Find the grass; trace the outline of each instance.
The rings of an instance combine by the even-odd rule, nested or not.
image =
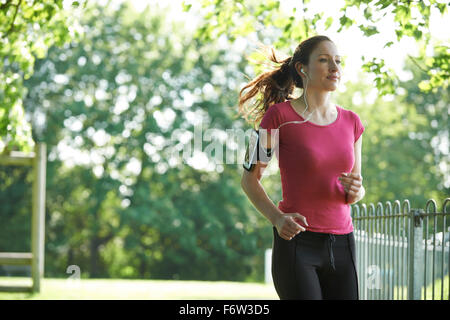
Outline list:
[[[79,280],[61,279],[43,279],[41,283],[41,290],[40,294],[20,293],[10,293],[0,292],[0,300],[19,300],[24,299],[47,300],[125,300],[129,299],[136,300],[184,300],[188,299],[195,300],[234,300],[257,299],[277,300],[279,299],[272,284],[232,282],[194,281],[154,280],[130,280],[108,279],[83,279]],[[0,278],[0,285],[31,285],[31,280],[27,278]],[[435,279],[435,299],[441,299],[441,279]],[[448,300],[448,274],[444,279],[444,300]],[[427,288],[427,300],[431,299],[432,295],[431,283]],[[407,298],[407,287],[403,287],[403,297]],[[398,299],[397,294],[397,287],[394,287],[394,299]],[[422,287],[422,299],[424,299],[424,291]]]
[[[441,292],[442,288],[442,279],[438,277],[434,283],[434,300],[449,300],[449,275],[446,275],[443,280],[444,284],[443,293],[443,297]],[[427,286],[427,292],[426,290],[427,296],[426,295],[427,300],[429,300],[433,298],[433,289],[432,284],[431,284]],[[422,288],[422,299],[425,299],[424,290],[424,288]]]
[[[431,283],[426,288],[426,300],[444,300],[449,300],[449,276],[447,275],[443,278],[444,283],[443,298],[441,292],[442,280],[441,278],[437,278],[434,283],[434,299],[432,295],[433,293],[433,288]],[[399,287],[400,294],[397,297],[397,287],[394,288],[394,299],[398,299],[401,298],[401,290],[403,290],[403,298],[408,297],[408,289],[405,285],[404,287]],[[422,285],[421,294],[421,300],[425,300],[425,289]]]
[[[182,300],[189,299],[196,300],[237,299],[265,299],[270,300],[279,298],[272,284],[229,282],[191,281],[159,280],[129,280],[107,279],[83,279],[79,280],[63,279],[42,279],[41,284],[41,292],[37,294],[25,293],[12,293],[0,292],[0,300],[19,300],[23,299],[52,300],[125,300],[129,299],[138,300],[174,300],[178,299]],[[27,278],[0,278],[0,285],[31,285],[31,281]]]
[[[437,278],[434,283],[434,299],[432,295],[433,293],[433,288],[431,282],[426,288],[426,300],[445,300],[449,300],[449,275],[445,275],[443,279]],[[395,286],[393,292],[393,300],[407,299],[408,295],[408,286],[398,286],[400,287]],[[425,289],[422,285],[421,294],[421,300],[425,300]],[[444,283],[443,294],[443,298],[441,294],[442,289],[442,282]]]

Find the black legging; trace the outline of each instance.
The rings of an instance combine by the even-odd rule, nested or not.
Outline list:
[[[274,239],[272,253],[272,274],[274,285],[280,299],[291,299],[314,300],[318,299],[335,300],[358,300],[358,281],[356,269],[355,246],[354,232],[344,235],[337,235],[307,231],[301,232],[289,241],[280,237],[275,227],[273,227]]]

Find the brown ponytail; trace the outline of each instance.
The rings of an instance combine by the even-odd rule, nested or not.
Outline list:
[[[240,90],[239,97],[239,114],[242,114],[246,121],[254,125],[260,122],[267,110],[271,105],[293,99],[291,95],[295,87],[303,88],[303,82],[301,77],[295,68],[295,64],[299,62],[303,65],[308,65],[310,54],[321,41],[331,41],[328,37],[319,35],[309,38],[298,45],[293,56],[281,61],[277,59],[274,49],[270,48],[272,53],[267,57],[279,67],[274,70],[265,72],[251,81]],[[256,95],[260,96],[250,108],[246,106],[246,102],[252,99]],[[244,94],[243,93],[246,89],[250,90]]]

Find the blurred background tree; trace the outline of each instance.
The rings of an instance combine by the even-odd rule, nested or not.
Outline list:
[[[23,101],[26,91],[23,84],[23,80],[28,78],[33,74],[35,58],[45,58],[48,48],[54,45],[59,46],[81,35],[77,21],[67,8],[84,6],[86,1],[65,1],[67,7],[63,7],[63,0],[46,0],[36,1],[14,0],[5,0],[0,2],[0,131],[0,153],[12,150],[31,151],[34,145],[31,135],[31,128],[23,109]]]
[[[253,272],[255,253],[270,245],[270,238],[262,235],[257,218],[238,186],[240,177],[235,165],[209,163],[207,168],[195,168],[171,156],[182,143],[191,145],[193,136],[186,141],[176,138],[176,133],[185,134],[194,131],[194,125],[200,118],[204,127],[218,130],[211,143],[218,141],[227,128],[242,128],[242,122],[234,122],[237,81],[243,77],[238,73],[246,65],[225,47],[220,50],[217,43],[202,44],[184,31],[182,22],[168,23],[163,12],[151,7],[138,14],[125,2],[118,10],[93,6],[84,11],[83,25],[85,35],[81,41],[50,49],[46,58],[37,61],[34,75],[26,81],[28,93],[24,103],[34,122],[44,123],[40,132],[35,132],[36,139],[47,142],[49,153],[47,189],[47,210],[48,214],[46,271],[51,276],[62,276],[68,264],[78,264],[86,277],[133,277],[246,280]]]

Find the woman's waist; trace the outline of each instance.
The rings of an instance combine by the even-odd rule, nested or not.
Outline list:
[[[343,234],[339,234],[319,232],[315,232],[307,230],[302,232],[301,232],[294,237],[294,240],[304,242],[310,243],[323,244],[328,242],[332,242],[336,246],[347,246],[350,239],[354,236],[353,231],[349,233]]]

